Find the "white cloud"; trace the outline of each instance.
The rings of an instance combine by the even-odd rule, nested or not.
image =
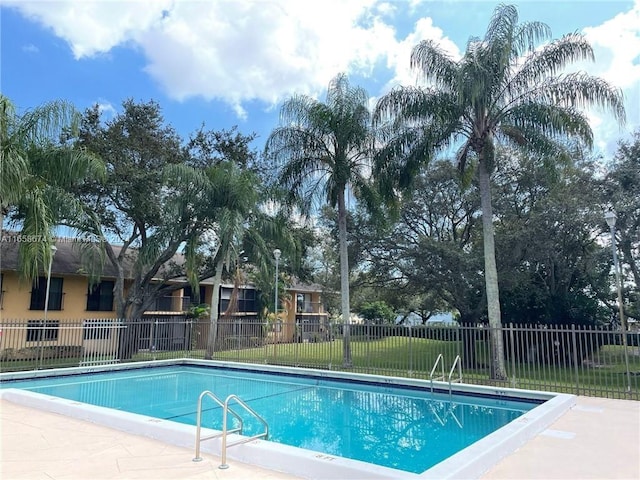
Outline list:
[[[147,62],[145,70],[171,98],[181,100],[194,97],[226,100],[240,116],[246,115],[242,103],[251,100],[260,100],[270,105],[295,92],[317,94],[324,91],[329,80],[339,72],[346,71],[367,74],[395,43],[393,29],[381,21],[380,16],[387,15],[387,5],[376,0],[328,0],[311,2],[295,0],[223,0],[209,1],[183,0],[75,1],[71,0],[31,1],[5,0],[5,4],[17,8],[25,15],[43,24],[68,43],[77,59],[108,53],[115,46],[128,45],[143,52]]]
[[[394,79],[390,84],[413,83],[413,77],[409,69],[409,51],[420,40],[434,37],[454,53],[458,50],[428,18],[417,21],[413,34],[400,41],[390,21],[406,7],[413,11],[421,2],[416,0],[401,4],[384,0],[334,0],[312,1],[288,0],[222,0],[210,1],[188,0],[82,0],[3,0],[5,4],[18,9],[26,16],[44,25],[66,41],[76,59],[108,54],[116,46],[127,45],[142,52],[146,61],[145,70],[170,97],[179,100],[197,97],[222,100],[229,104],[239,118],[246,118],[246,101],[259,100],[269,108],[294,92],[319,96],[325,92],[329,80],[341,72],[370,76],[377,65],[386,65]]]
[[[109,118],[112,118],[116,116],[117,112],[114,106],[109,102],[101,99],[102,100],[97,101],[98,108],[100,113],[106,115],[108,119]]]
[[[208,3],[186,2],[177,3],[171,12],[170,20],[163,22],[162,26],[141,36],[138,40],[149,62],[146,69],[172,97],[179,99],[200,96],[206,99],[223,98],[237,108],[243,101],[257,99],[272,105],[293,92],[315,94],[322,92],[331,78],[341,71],[354,70],[367,73],[385,52],[383,40],[392,38],[389,27],[376,20],[367,28],[358,27],[357,22],[372,4],[373,0],[309,2],[286,0],[275,2],[240,1],[234,0]]]
[[[22,47],[22,51],[27,52],[25,53],[35,54],[39,53],[39,48],[36,46],[32,44],[27,44]]]
[[[596,147],[610,157],[615,150],[617,142],[621,137],[640,127],[640,0],[636,0],[634,6],[626,12],[620,13],[611,19],[597,26],[585,28],[584,33],[593,47],[597,62],[583,66],[591,74],[598,75],[622,90],[625,97],[627,120],[625,129],[622,131],[611,116],[593,114],[590,118],[599,120],[593,123]]]
[[[410,60],[411,50],[420,42],[424,40],[433,40],[439,44],[444,51],[454,59],[459,59],[462,53],[456,44],[445,35],[443,30],[433,24],[433,20],[428,17],[419,19],[416,23],[414,30],[404,39],[398,42],[394,42],[388,54],[388,67],[392,69],[395,73],[394,77],[388,82],[387,89],[391,88],[397,85],[415,85],[417,80],[416,72],[411,70],[410,65]]]
[[[39,22],[52,30],[58,36],[68,42],[76,59],[107,52],[115,46],[134,39],[136,35],[149,29],[161,19],[163,10],[168,9],[173,2],[169,0],[155,0],[151,2],[143,0],[93,0],[84,1],[62,0],[41,1],[3,0],[3,5],[12,6],[18,9],[27,17]]]

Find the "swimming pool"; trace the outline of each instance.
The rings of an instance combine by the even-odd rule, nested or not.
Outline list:
[[[261,444],[271,450],[289,446],[315,454],[315,459],[356,468],[372,464],[379,466],[376,471],[384,477],[418,474],[426,475],[445,460],[462,454],[478,442],[493,436],[503,428],[524,419],[527,424],[537,411],[554,398],[549,395],[532,395],[519,391],[498,391],[466,386],[465,394],[431,391],[429,382],[414,380],[273,367],[186,361],[174,365],[158,362],[140,369],[138,365],[121,366],[114,372],[86,373],[88,369],[76,369],[81,375],[67,375],[24,381],[3,379],[2,387],[26,389],[34,392],[26,397],[33,399],[44,395],[97,406],[87,417],[93,419],[97,416],[96,408],[118,409],[117,415],[135,415],[160,419],[164,422],[194,425],[197,399],[202,390],[210,390],[222,399],[231,394],[237,395],[263,416],[269,425],[269,442],[257,441],[247,445],[245,449]],[[205,401],[203,426],[220,430],[221,410],[217,405]],[[245,434],[252,435],[257,427],[248,422],[245,426]],[[229,456],[233,458],[236,450],[246,446],[229,449]],[[276,447],[273,442],[285,444]],[[436,384],[439,389],[446,385]]]

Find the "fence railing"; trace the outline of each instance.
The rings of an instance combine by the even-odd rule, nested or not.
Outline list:
[[[220,360],[350,371],[382,375],[427,378],[436,359],[441,354],[448,369],[457,355],[461,357],[463,382],[468,383],[561,392],[615,398],[640,399],[640,333],[614,330],[574,326],[525,326],[507,325],[494,330],[484,326],[410,326],[351,324],[348,330],[349,359],[344,358],[346,329],[341,324],[312,323],[310,319],[293,323],[262,323],[250,317],[220,320],[214,333],[209,321],[164,319],[160,318],[131,321],[104,319],[74,321],[50,320],[0,321],[0,372],[71,366],[177,358],[207,358]],[[501,335],[504,346],[504,376],[497,375],[492,365],[492,335]]]

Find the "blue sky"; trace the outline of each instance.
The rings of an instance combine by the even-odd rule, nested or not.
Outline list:
[[[23,110],[54,99],[66,99],[82,110],[97,103],[103,107],[106,118],[118,111],[126,98],[142,101],[155,100],[161,105],[165,118],[184,137],[204,124],[213,130],[237,126],[242,133],[257,132],[256,148],[261,148],[267,135],[277,123],[279,103],[296,92],[321,97],[330,79],[340,72],[347,72],[352,83],[364,87],[374,100],[397,84],[408,85],[416,81],[408,67],[409,51],[421,39],[434,38],[455,55],[462,53],[469,37],[483,35],[489,18],[497,3],[484,1],[374,0],[104,0],[98,1],[0,0],[0,91]],[[640,0],[563,0],[550,1],[530,0],[517,3],[521,21],[539,20],[550,25],[554,38],[577,30],[585,34],[595,49],[596,63],[580,65],[581,69],[600,76],[622,89],[626,99],[627,125],[621,130],[609,116],[595,110],[589,113],[596,136],[596,149],[606,157],[613,155],[617,141],[640,127]]]

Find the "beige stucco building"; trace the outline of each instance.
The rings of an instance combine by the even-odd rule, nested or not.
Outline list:
[[[120,324],[115,311],[113,290],[116,274],[106,265],[98,284],[92,285],[82,265],[80,249],[77,244],[66,239],[58,239],[49,277],[47,271],[31,284],[21,279],[18,274],[18,242],[1,242],[0,247],[0,353],[8,348],[14,352],[34,346],[82,348],[83,352],[97,353],[114,350]],[[328,317],[323,307],[320,287],[297,284],[288,288],[275,325],[270,330],[269,340],[277,342],[311,341],[325,334]],[[177,323],[186,319],[190,308],[195,302],[190,287],[186,282],[169,295],[158,299],[144,315],[147,324],[160,321]],[[237,308],[232,317],[223,318],[222,322],[240,318],[245,322],[258,321],[258,293],[252,285],[243,285],[239,287]],[[222,284],[220,288],[219,312],[226,312],[234,288],[233,284]],[[211,304],[213,289],[212,281],[201,282],[198,303]],[[140,348],[156,346],[153,329],[141,329]],[[187,342],[185,333],[174,326],[163,331],[164,338],[173,336]],[[205,321],[198,326],[199,348],[205,339],[208,326]]]

